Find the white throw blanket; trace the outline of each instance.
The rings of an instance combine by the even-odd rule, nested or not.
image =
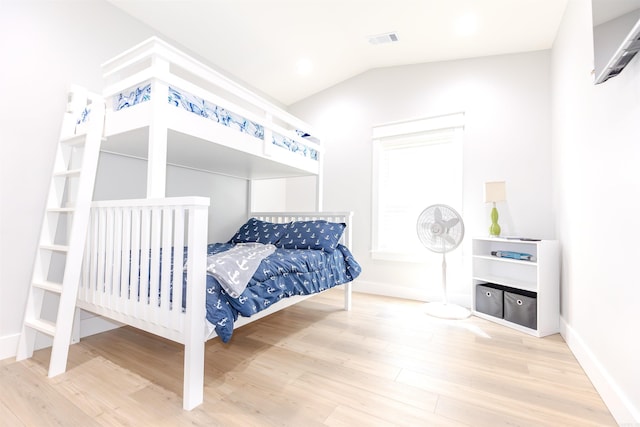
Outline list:
[[[263,259],[270,255],[275,251],[276,247],[270,244],[252,243],[240,243],[227,251],[212,255],[207,257],[207,272],[217,279],[223,288],[231,297],[236,298],[242,293]]]

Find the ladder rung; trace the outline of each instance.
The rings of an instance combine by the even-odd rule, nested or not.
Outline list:
[[[44,244],[46,245],[40,245],[40,249],[55,251],[60,252],[66,252],[69,250],[69,246],[63,245],[48,245]]]
[[[67,213],[75,211],[75,208],[73,207],[61,207],[57,208],[47,208],[47,212],[58,213]]]
[[[71,170],[56,172],[55,171],[54,176],[59,177],[66,176],[79,175],[81,171],[80,169],[73,169]]]
[[[25,319],[25,326],[29,327],[53,337],[56,331],[56,326],[54,323],[41,319]]]
[[[45,282],[33,282],[33,286],[47,291],[54,292],[60,294],[62,293],[63,286],[62,284],[48,281],[43,281]]]
[[[86,133],[83,133],[74,135],[64,137],[60,139],[60,142],[65,144],[68,145],[81,145],[85,143],[87,134]]]

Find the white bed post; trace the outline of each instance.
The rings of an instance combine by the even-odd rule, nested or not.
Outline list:
[[[344,222],[347,226],[345,230],[343,235],[344,241],[345,246],[352,250],[352,236],[353,212],[351,211],[346,213]],[[345,283],[344,294],[344,307],[345,311],[350,311],[352,307],[352,282]]]
[[[183,409],[190,410],[203,403],[204,373],[205,313],[206,295],[206,253],[208,229],[208,206],[197,206],[189,208],[188,229],[188,246],[186,312],[184,330],[184,343],[185,347],[184,364],[183,399]]]
[[[323,206],[323,160],[324,154],[319,152],[318,163],[319,161],[319,172],[316,176],[316,209],[318,212],[322,212]]]
[[[160,198],[165,197],[166,185],[167,151],[167,147],[168,129],[167,125],[168,91],[168,85],[164,82],[154,78],[152,85],[152,95],[150,100],[151,106],[149,134],[147,178],[147,198]],[[154,69],[154,75],[163,75],[169,72],[169,62],[155,55],[152,59],[152,66]]]
[[[344,291],[344,310],[347,311],[351,311],[352,305],[352,282],[349,282],[344,285],[345,286]]]

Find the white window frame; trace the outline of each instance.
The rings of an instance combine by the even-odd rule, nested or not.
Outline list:
[[[464,124],[464,113],[456,113],[446,115],[374,126],[372,134],[373,138],[372,197],[372,242],[371,255],[373,259],[392,261],[419,262],[424,262],[426,249],[410,250],[380,248],[379,224],[380,210],[379,188],[381,184],[380,179],[380,164],[383,151],[396,147],[407,147],[413,144],[422,145],[431,138],[436,139],[445,132],[451,132],[451,143],[455,144],[454,149],[459,155],[452,161],[459,162],[460,179],[459,183],[460,189],[459,194],[454,197],[455,201],[447,203],[462,214],[462,176],[463,148],[462,144]]]

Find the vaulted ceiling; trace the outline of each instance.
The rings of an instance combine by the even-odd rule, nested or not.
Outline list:
[[[158,34],[173,40],[229,75],[283,104],[288,105],[372,68],[551,49],[567,0],[159,0],[107,0],[112,4],[156,30]],[[398,42],[371,44],[368,37],[394,32]]]

